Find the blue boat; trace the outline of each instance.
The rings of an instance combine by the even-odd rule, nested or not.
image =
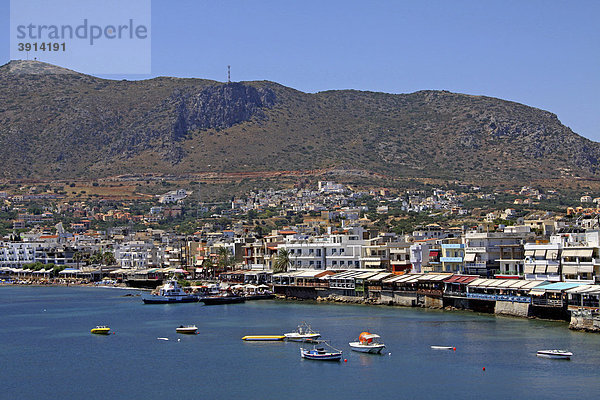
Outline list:
[[[300,349],[301,357],[306,359],[328,361],[337,361],[341,360],[342,352],[336,349],[333,351],[326,351],[325,348],[316,346],[311,349],[306,349],[302,348]]]

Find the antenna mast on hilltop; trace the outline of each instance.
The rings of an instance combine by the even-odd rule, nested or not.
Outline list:
[[[227,66],[228,70],[228,83],[231,83],[230,74],[230,65]]]

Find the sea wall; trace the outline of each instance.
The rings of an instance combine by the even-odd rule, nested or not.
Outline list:
[[[505,301],[496,301],[494,313],[498,315],[506,315],[513,316],[522,317],[526,318],[531,316],[530,311],[530,303],[524,303]]]
[[[424,306],[427,308],[443,308],[443,299],[442,297],[424,296]]]
[[[569,328],[575,330],[580,330],[584,331],[600,333],[600,315],[598,312],[594,312],[590,310],[572,310],[571,315]]]

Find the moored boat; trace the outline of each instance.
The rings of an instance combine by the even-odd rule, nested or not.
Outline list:
[[[175,279],[169,281],[160,288],[158,294],[153,294],[147,297],[143,297],[143,302],[146,304],[160,304],[183,303],[198,302],[199,300],[198,296],[186,293],[181,287]]]
[[[222,295],[205,297],[199,300],[206,305],[214,305],[225,304],[242,303],[246,301],[245,297],[227,293],[227,294]]]
[[[194,325],[187,325],[185,326],[181,325],[175,329],[177,333],[186,334],[196,334],[198,328]]]
[[[332,351],[326,351],[325,348],[316,346],[311,349],[307,349],[301,348],[300,351],[301,357],[306,359],[328,361],[339,361],[342,356],[342,351],[335,349]]]
[[[380,336],[376,334],[372,334],[368,332],[362,332],[359,336],[359,342],[350,342],[349,345],[353,351],[376,354],[381,353],[381,352],[385,346],[384,344],[377,341],[380,337]]]
[[[296,329],[294,332],[286,333],[284,335],[287,340],[292,341],[310,341],[318,338],[322,335],[312,329],[306,322],[302,322]]]
[[[565,350],[551,349],[553,350],[541,350],[537,351],[536,355],[539,357],[545,358],[556,359],[564,359],[569,360],[572,355],[573,357],[573,353]]]
[[[99,326],[94,327],[96,328],[91,329],[91,333],[94,334],[101,334],[106,335],[110,334],[110,329],[108,326],[104,326],[103,325]]]
[[[282,335],[248,335],[243,337],[242,336],[242,340],[249,341],[281,341],[286,337]]]

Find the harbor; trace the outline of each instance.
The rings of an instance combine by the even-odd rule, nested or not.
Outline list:
[[[163,399],[177,391],[179,397],[221,398],[226,397],[268,398],[274,396],[296,399],[322,395],[323,387],[336,387],[328,396],[333,399],[355,399],[368,397],[453,398],[468,396],[493,399],[537,397],[543,398],[571,397],[585,387],[586,399],[600,396],[595,367],[600,356],[600,337],[564,329],[564,323],[529,319],[509,318],[471,312],[391,307],[366,307],[361,305],[267,300],[208,307],[196,303],[144,305],[134,291],[83,287],[43,287],[11,286],[1,290],[0,349],[5,356],[5,382],[10,383],[4,393],[10,398],[34,398],[36,394],[51,387],[56,398],[118,398],[126,394],[134,398]],[[300,358],[300,350],[306,343],[289,341],[251,342],[240,340],[246,335],[292,333],[301,321],[306,321],[335,347],[343,351],[342,362],[326,363]],[[376,332],[386,343],[382,354],[366,354],[350,350],[349,342],[355,342],[361,332]],[[565,349],[574,353],[570,361],[548,359],[536,356],[541,349]],[[198,328],[198,335],[184,335],[174,332],[177,326],[192,323]],[[113,335],[92,335],[89,329],[99,324],[109,326]],[[456,351],[434,351],[431,345],[452,346]],[[73,385],[75,367],[79,384]]]

